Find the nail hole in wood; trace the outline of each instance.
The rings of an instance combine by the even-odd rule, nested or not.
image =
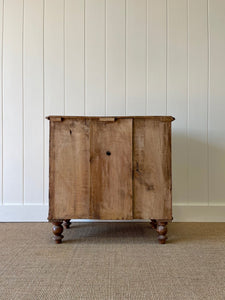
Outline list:
[[[110,156],[111,154],[111,152],[110,151],[106,151],[106,155]]]

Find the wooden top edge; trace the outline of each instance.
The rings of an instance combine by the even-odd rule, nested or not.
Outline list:
[[[47,116],[46,119],[54,121],[55,120],[60,121],[58,120],[69,119],[96,119],[103,118],[106,120],[107,118],[112,119],[112,118],[117,119],[128,119],[132,118],[137,119],[148,119],[157,120],[165,122],[171,122],[176,119],[175,118],[171,116],[72,116],[54,115],[49,115],[51,116]]]

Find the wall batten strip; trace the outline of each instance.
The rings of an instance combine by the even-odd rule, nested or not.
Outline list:
[[[105,115],[107,115],[108,106],[107,101],[107,0],[105,0]]]
[[[187,110],[186,129],[186,133],[187,139],[186,137],[187,151],[187,187],[188,185],[187,192],[187,203],[191,202],[190,201],[189,196],[189,187],[190,183],[189,176],[189,164],[190,166],[189,159],[190,159],[189,154],[189,131],[190,113],[189,115],[190,107],[190,99],[189,90],[190,86],[189,81],[189,0],[187,0]]]
[[[24,187],[25,181],[24,177],[25,173],[24,170],[25,156],[24,135],[25,127],[24,108],[24,0],[23,0],[22,5],[22,202],[24,205]]]
[[[86,36],[85,37],[86,27],[86,12],[85,14],[86,8],[86,0],[84,0],[84,41],[83,39],[84,49],[84,76],[83,75],[84,79],[84,114],[86,117],[86,46],[85,42]]]
[[[124,115],[125,111],[125,45],[125,4],[125,0],[107,0],[106,11],[106,78],[106,115]]]
[[[210,65],[209,70],[210,70],[209,112],[209,154],[210,176],[210,206],[212,201],[218,203],[224,203],[225,199],[224,194],[225,170],[225,138],[224,140],[225,132],[224,122],[225,108],[225,87],[224,83],[225,73],[225,37],[224,33],[225,23],[225,1],[218,0],[209,1],[209,37],[210,45],[209,43],[210,50],[209,54],[210,56],[209,61]]]
[[[44,138],[43,131],[43,1],[29,0],[24,0],[23,53],[23,101],[24,107],[23,116],[24,120],[23,124],[24,134],[24,204],[33,203],[38,203],[43,202],[43,142]]]
[[[43,51],[42,49],[43,53],[43,78],[42,76],[43,84],[43,103],[42,101],[43,107],[43,198],[42,200],[44,206],[45,202],[45,176],[46,172],[45,167],[46,169],[45,162],[45,139],[46,141],[45,132],[45,64],[44,53],[45,55],[44,46],[45,46],[44,42],[45,38],[45,0],[43,0]]]
[[[17,198],[17,202],[23,202],[23,144],[23,122],[22,117],[23,113],[22,96],[22,30],[23,8],[23,0],[9,0],[5,2],[4,9],[4,34],[3,49],[4,53],[3,68],[3,85],[4,83],[3,92],[3,157],[4,163],[3,168],[3,186],[4,184],[3,197],[4,203],[13,203]]]
[[[149,58],[148,51],[148,43],[149,39],[148,24],[148,0],[146,0],[146,94],[145,111],[145,115],[148,115],[149,98],[148,95],[149,91],[148,90],[148,86],[149,80],[148,75],[149,61],[148,56]]]
[[[166,40],[165,42],[166,44],[165,48],[166,64],[166,71],[165,69],[166,76],[166,80],[165,84],[166,86],[166,115],[168,115],[168,79],[167,81],[168,75],[168,0],[166,0],[166,38],[165,36]]]
[[[211,170],[210,165],[209,138],[209,117],[210,99],[210,33],[209,14],[209,0],[207,0],[207,30],[208,52],[207,51],[208,57],[208,76],[207,81],[208,79],[207,90],[207,171],[208,169],[207,176],[208,181],[207,188],[207,198],[208,204],[209,206],[211,201],[210,188],[210,172]]]
[[[65,49],[66,45],[65,40],[65,5],[66,7],[65,1],[67,0],[63,0],[63,80],[64,78],[63,83],[63,89],[64,105],[64,116],[66,113],[66,103],[65,90],[66,78],[65,73],[66,75],[65,68],[66,70],[65,57]]]
[[[167,62],[166,58],[167,54],[166,49],[166,43],[167,35],[166,28],[167,16],[166,1],[162,0],[154,1],[156,0],[148,0],[147,15],[148,18],[147,23],[147,53],[148,51],[147,60],[148,60],[147,65],[147,94],[148,98],[146,108],[148,114],[153,115],[163,115],[167,114],[166,103],[167,96],[166,95],[166,81],[167,79],[166,74]]]
[[[3,41],[4,23],[4,0],[2,0],[2,13],[1,18],[2,16],[1,23],[1,32],[0,30],[1,38],[1,46],[0,44],[1,50],[1,55],[0,60],[1,58],[0,68],[1,76],[0,80],[1,92],[0,98],[1,96],[1,159],[1,178],[0,182],[1,186],[0,188],[1,198],[1,205],[3,205]]]
[[[125,117],[127,114],[127,0],[125,0]]]

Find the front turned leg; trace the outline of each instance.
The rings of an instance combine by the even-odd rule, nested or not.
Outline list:
[[[166,237],[167,231],[167,222],[158,221],[157,224],[158,240],[160,244],[165,244],[165,243],[167,239],[167,235]]]
[[[63,229],[62,223],[64,222],[60,221],[56,220],[57,221],[52,221],[53,227],[52,226],[52,231],[54,235],[53,237],[54,241],[58,244],[62,243],[62,240],[64,236],[62,235]]]
[[[71,224],[70,220],[72,219],[65,219],[63,222],[63,224],[64,228],[69,229]]]

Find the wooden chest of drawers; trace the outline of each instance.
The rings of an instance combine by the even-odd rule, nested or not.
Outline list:
[[[167,230],[166,226],[168,221],[172,220],[171,171],[171,122],[175,119],[169,116],[161,117],[83,117],[49,116],[50,123],[49,196],[49,213],[48,220],[53,223],[54,241],[61,244],[63,228],[62,223],[69,229],[70,219],[124,220],[147,219],[151,220],[152,227],[157,229],[159,242],[165,244]]]

